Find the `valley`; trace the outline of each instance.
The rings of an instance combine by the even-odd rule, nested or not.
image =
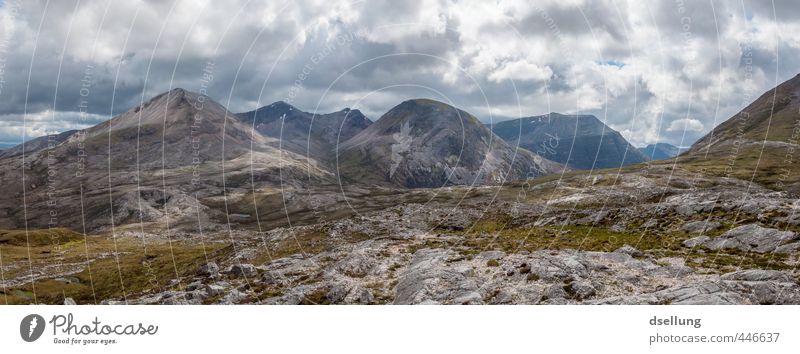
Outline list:
[[[235,114],[208,99],[182,89],[174,89],[93,128],[28,143],[0,152],[0,177],[6,190],[0,197],[0,303],[157,304],[799,304],[800,209],[797,164],[793,162],[800,91],[797,76],[747,107],[747,120],[730,119],[682,154],[674,149],[640,151],[593,116],[546,115],[486,126],[466,111],[433,100],[410,100],[401,103],[373,122],[356,109],[316,115],[279,102],[248,113]],[[554,147],[536,150],[550,136],[567,137]]]

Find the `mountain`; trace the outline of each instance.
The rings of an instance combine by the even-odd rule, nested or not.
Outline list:
[[[613,168],[631,164],[641,163],[647,160],[645,156],[628,142],[621,134],[607,126],[593,115],[564,115],[556,113],[546,115],[530,117],[501,122],[491,125],[492,131],[511,145],[524,148],[553,161],[578,169],[592,169]]]
[[[339,146],[336,158],[339,175],[345,180],[381,184],[390,184],[408,187],[438,187],[450,185],[494,184],[510,180],[559,172],[563,167],[526,150],[514,148],[495,135],[471,114],[440,102],[424,99],[416,99],[404,102],[394,107],[373,124]]]
[[[329,155],[336,145],[349,139],[373,123],[358,110],[353,110],[346,108],[337,112],[325,114],[317,114],[304,112],[283,101],[279,101],[249,112],[237,114],[241,121],[250,126],[265,136],[280,140],[274,146],[302,155],[320,158]]]
[[[272,140],[262,136],[251,134],[251,129],[237,120],[234,114],[229,112],[221,105],[206,97],[201,98],[199,94],[178,88],[156,96],[145,103],[96,126],[89,128],[82,134],[87,148],[111,157],[112,164],[122,167],[136,167],[137,162],[148,167],[172,167],[192,165],[199,162],[228,160],[249,152],[253,149],[264,151],[263,145]],[[109,148],[108,141],[113,142]]]
[[[44,136],[32,139],[23,143],[0,151],[0,159],[2,159],[22,155],[24,149],[24,153],[31,153],[57,145],[65,141],[79,131],[75,130],[70,130],[61,133]]]
[[[95,126],[73,133],[57,144],[30,144],[43,148],[34,152],[10,156],[0,160],[0,180],[6,191],[0,198],[0,227],[16,228],[26,224],[32,227],[47,227],[52,219],[51,212],[58,211],[58,225],[80,230],[84,227],[94,229],[120,223],[167,221],[173,224],[184,222],[198,224],[198,218],[205,220],[214,217],[205,205],[218,203],[217,198],[226,194],[234,197],[259,190],[280,188],[287,191],[293,188],[334,182],[333,174],[318,167],[320,163],[297,154],[272,147],[278,140],[260,134],[210,98],[179,88],[158,95],[146,102]],[[229,198],[226,202],[230,203],[236,198]]]
[[[797,177],[800,173],[797,154],[800,140],[800,75],[798,75],[767,91],[744,109],[716,127],[705,136],[692,145],[690,149],[681,156],[681,161],[686,167],[709,174],[755,181],[773,189],[786,190],[800,196],[800,182]]]
[[[678,155],[687,149],[682,148],[666,143],[657,143],[655,144],[650,144],[638,150],[650,160],[663,160],[672,158]]]
[[[797,144],[798,110],[800,106],[800,73],[794,77],[767,91],[741,111],[716,127],[705,136],[692,145],[690,152],[713,151],[726,148],[739,142],[758,143],[765,141],[784,143],[791,141]]]

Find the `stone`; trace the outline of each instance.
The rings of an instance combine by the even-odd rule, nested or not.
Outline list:
[[[185,289],[187,291],[193,291],[198,289],[202,286],[202,282],[200,281],[196,281],[187,285]]]
[[[721,279],[726,280],[749,281],[766,281],[789,282],[793,281],[792,277],[783,272],[775,270],[769,270],[754,269],[750,270],[743,270],[725,274],[720,277]]]
[[[100,303],[100,305],[125,305],[125,301],[113,300],[102,300]]]
[[[796,252],[800,251],[800,242],[792,242],[794,243],[790,243],[777,247],[774,251],[775,253],[786,254],[796,253]]]
[[[696,237],[685,240],[682,244],[686,247],[692,248],[705,245],[705,244],[711,240],[711,238],[707,236],[698,236],[700,237]]]
[[[730,230],[721,236],[705,243],[705,246],[712,250],[727,249],[736,249],[746,252],[768,253],[776,250],[776,248],[784,244],[797,239],[797,235],[794,232],[762,227],[756,224],[748,224]]]
[[[257,270],[255,266],[251,264],[236,264],[231,267],[230,272],[232,274],[238,276],[251,277],[257,275]]]
[[[704,233],[718,229],[722,225],[718,222],[714,221],[701,220],[703,221],[692,221],[685,224],[680,228],[686,232],[693,233]]]
[[[77,304],[73,298],[69,297],[68,297],[64,299],[64,301],[63,305],[77,305]]]
[[[268,271],[266,272],[265,272],[261,279],[261,283],[267,285],[273,285],[278,283],[278,278],[270,272]]]
[[[483,300],[481,294],[476,291],[472,291],[461,295],[453,300],[452,299],[452,303],[457,304],[467,305],[472,304],[483,304]]]
[[[205,276],[214,276],[218,274],[219,272],[219,266],[214,262],[208,262],[200,267],[198,270],[198,275]]]
[[[352,290],[352,286],[346,283],[338,283],[333,285],[329,288],[325,298],[332,304],[342,303],[347,296]]]
[[[571,283],[566,286],[567,293],[571,295],[571,297],[577,300],[584,300],[590,298],[596,294],[596,290],[589,281],[583,280],[579,280]]]
[[[644,255],[644,253],[629,245],[625,244],[614,252],[616,253],[620,253],[629,255],[633,257],[640,257]]]
[[[446,261],[456,254],[452,251],[443,249],[420,249],[414,253],[411,263],[405,271],[399,276],[396,288],[395,304],[418,304],[430,301],[441,303],[477,303],[482,300],[477,292],[479,287],[466,269],[455,268]]]
[[[378,264],[377,260],[367,252],[363,250],[359,250],[350,254],[335,264],[335,269],[349,277],[360,278],[364,277],[372,272]]]
[[[594,225],[600,223],[607,218],[609,214],[609,210],[602,210],[582,218],[574,221],[574,225]]]
[[[499,260],[506,256],[505,252],[493,250],[491,251],[486,251],[479,254],[478,257],[487,261],[494,260]]]
[[[240,302],[244,300],[247,296],[246,294],[238,290],[234,289],[233,289],[222,299],[221,304],[235,304]]]
[[[183,297],[188,301],[195,300],[201,300],[206,298],[207,297],[205,292],[198,290],[194,290],[196,291],[191,291],[183,293]]]
[[[695,208],[689,205],[680,205],[675,208],[677,213],[683,216],[691,216],[695,214],[696,213]]]
[[[519,274],[527,274],[531,273],[531,269],[530,265],[526,264],[524,264],[520,266],[519,270]]]
[[[626,225],[622,223],[616,223],[610,227],[610,230],[614,232],[624,232],[626,229]]]
[[[205,295],[208,297],[215,297],[221,295],[225,293],[225,288],[222,286],[215,284],[210,284],[212,285],[207,285],[205,288]]]
[[[373,293],[371,289],[366,288],[362,288],[359,294],[358,301],[362,304],[371,304],[375,301]]]
[[[499,290],[490,303],[495,304],[512,304],[513,302],[513,294],[507,290]]]
[[[647,229],[653,228],[657,226],[658,225],[658,221],[655,219],[648,219],[643,225],[642,223],[642,228]]]
[[[568,293],[564,290],[564,286],[559,284],[549,286],[542,295],[543,300],[560,299],[564,299],[568,297]]]
[[[669,304],[695,305],[700,304],[710,305],[725,304],[746,304],[750,302],[743,296],[727,289],[721,283],[710,281],[702,281],[704,282],[680,285],[659,291],[653,294],[658,298],[659,302]]]

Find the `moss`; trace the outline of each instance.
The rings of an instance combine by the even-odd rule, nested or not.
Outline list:
[[[80,241],[84,239],[84,235],[62,228],[47,229],[26,230],[0,230],[0,244],[16,246],[42,246],[59,244],[63,244],[71,242]]]
[[[486,265],[490,267],[497,267],[499,266],[499,262],[497,260],[493,259],[487,261]]]
[[[46,266],[61,265],[63,272],[76,271],[71,276],[54,279],[42,279],[6,290],[6,296],[0,296],[0,303],[19,304],[41,303],[46,304],[62,304],[65,297],[70,297],[80,304],[92,304],[107,299],[123,299],[128,296],[136,296],[166,290],[170,280],[191,275],[207,260],[219,261],[232,255],[232,247],[221,243],[206,244],[205,247],[193,242],[173,242],[172,245],[164,241],[148,243],[145,250],[139,240],[119,238],[115,240],[107,237],[89,237],[87,243],[77,241],[62,245],[57,249],[52,245],[31,247],[31,268]],[[4,245],[2,249],[4,263],[17,262],[23,265],[16,273],[5,274],[7,279],[25,275],[29,271],[26,247]],[[117,252],[116,256],[96,257],[101,253]],[[93,259],[91,263],[86,264],[86,250]],[[43,252],[49,250],[55,252]]]
[[[734,271],[742,269],[766,269],[783,270],[792,269],[795,267],[784,263],[787,259],[787,255],[770,253],[766,254],[762,254],[750,252],[743,252],[736,250],[729,250],[725,252],[717,252],[709,254],[703,254],[695,252],[690,252],[683,255],[687,259],[686,264],[693,267],[699,267],[711,269],[721,273]]]

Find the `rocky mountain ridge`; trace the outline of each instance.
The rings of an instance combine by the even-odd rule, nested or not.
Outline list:
[[[614,168],[643,162],[648,160],[618,132],[610,128],[593,115],[564,115],[556,113],[551,113],[546,115],[523,118],[496,123],[491,125],[492,131],[512,145],[521,147],[539,154],[545,158],[564,164],[571,168],[587,170],[591,169]]]

